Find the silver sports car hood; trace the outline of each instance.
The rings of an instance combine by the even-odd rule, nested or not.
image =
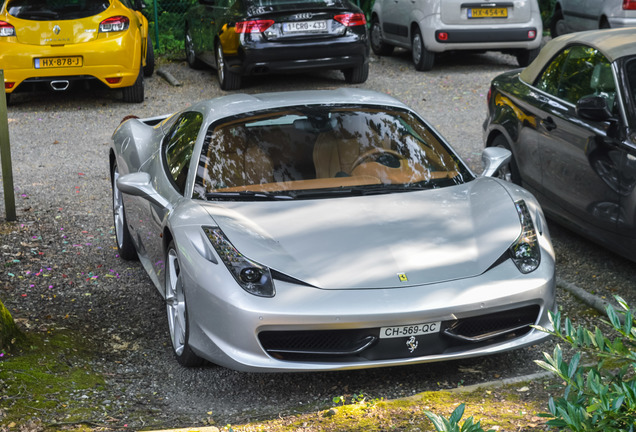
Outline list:
[[[511,245],[522,231],[519,218],[508,192],[493,179],[481,178],[465,184],[441,189],[346,198],[255,202],[221,201],[205,205],[209,213],[235,247],[245,256],[282,273],[323,289],[385,288],[427,284],[476,276],[487,270]]]

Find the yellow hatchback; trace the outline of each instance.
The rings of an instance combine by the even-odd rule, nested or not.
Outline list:
[[[33,89],[43,84],[55,91],[65,91],[78,82],[88,83],[99,82],[113,89],[122,89],[123,101],[138,103],[144,100],[144,76],[151,76],[154,70],[154,54],[151,40],[148,36],[148,21],[140,11],[143,6],[142,0],[1,0],[3,4],[0,10],[0,69],[4,70],[4,83],[8,101],[12,92]]]

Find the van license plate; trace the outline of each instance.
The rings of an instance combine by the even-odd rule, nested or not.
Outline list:
[[[508,18],[508,8],[468,8],[468,19],[477,18]]]

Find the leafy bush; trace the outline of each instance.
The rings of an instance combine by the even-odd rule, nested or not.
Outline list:
[[[627,303],[620,296],[615,297],[622,310],[618,311],[610,305],[606,309],[609,321],[603,321],[608,327],[614,338],[607,337],[596,325],[593,331],[579,325],[575,327],[569,318],[561,319],[560,312],[549,314],[554,330],[536,327],[540,330],[552,335],[573,348],[574,353],[569,361],[565,360],[561,346],[557,344],[552,354],[543,353],[544,359],[535,361],[539,366],[557,375],[564,383],[563,396],[549,399],[548,406],[550,412],[540,415],[549,419],[546,424],[561,430],[569,430],[574,432],[593,431],[621,431],[636,432],[636,319]],[[448,420],[425,410],[427,416],[433,423],[437,431],[452,432],[484,432],[479,423],[474,423],[473,417],[468,418],[460,428],[459,422],[464,412],[464,403],[452,413]]]
[[[577,431],[635,431],[636,424],[636,320],[626,302],[617,295],[616,300],[623,310],[618,312],[611,306],[606,308],[610,329],[615,334],[612,339],[608,337],[597,327],[592,331],[581,326],[575,327],[569,318],[562,321],[559,313],[550,316],[554,331],[541,330],[551,334],[574,348],[576,352],[569,361],[564,360],[561,347],[557,344],[552,355],[544,353],[544,360],[535,361],[539,366],[555,374],[565,382],[564,396],[549,399],[549,413],[543,416],[551,418],[546,424],[562,429]],[[581,363],[583,356],[588,360],[588,365]]]
[[[484,430],[481,426],[479,421],[475,424],[472,416],[465,420],[461,427],[459,424],[464,412],[465,404],[462,403],[455,409],[448,420],[443,417],[426,410],[424,411],[425,415],[429,418],[438,432],[484,432]],[[495,432],[491,430],[487,432]]]

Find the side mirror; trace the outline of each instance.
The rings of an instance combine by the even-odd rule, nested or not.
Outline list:
[[[613,116],[609,107],[608,107],[606,98],[599,96],[586,96],[580,99],[579,99],[576,105],[576,114],[583,119],[595,121],[604,121],[608,120]]]
[[[482,153],[482,162],[484,166],[484,170],[481,176],[484,177],[491,177],[504,165],[510,162],[512,154],[509,150],[501,147],[486,147]]]
[[[117,179],[117,186],[122,193],[143,198],[156,205],[167,210],[171,207],[170,203],[157,192],[151,183],[151,178],[149,174],[144,172],[138,172],[136,173],[132,173],[121,176]]]

